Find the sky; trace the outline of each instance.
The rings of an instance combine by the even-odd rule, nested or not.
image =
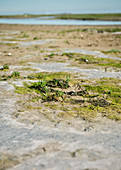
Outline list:
[[[61,13],[121,13],[121,0],[0,0],[0,15],[15,14],[44,14]]]

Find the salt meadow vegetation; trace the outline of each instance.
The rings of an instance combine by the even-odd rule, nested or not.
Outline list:
[[[5,15],[6,16],[2,15],[1,14],[0,18],[33,18],[37,17],[35,18],[40,17],[55,17],[52,19],[69,19],[84,20],[104,20],[102,21],[106,20],[117,21],[121,21],[121,13],[111,13],[113,14],[109,13],[110,14],[106,13],[108,14],[55,14],[47,15],[49,14],[45,15],[34,15],[30,14],[20,15],[7,15],[9,16]]]
[[[82,54],[65,52],[61,54],[61,58],[63,63],[64,61],[64,57],[66,57],[70,60],[73,60],[73,64],[70,65],[82,66],[84,63],[85,65],[86,63],[85,68],[87,64],[87,67],[90,68],[88,67],[92,68],[96,66],[104,66],[104,68],[112,67],[114,69],[119,69],[120,71],[121,67],[121,61],[119,60],[115,60],[115,63],[113,59],[105,58],[100,58],[95,56]],[[101,51],[106,54],[111,54],[109,53],[117,54],[117,52],[120,56],[121,52],[120,50],[112,49],[113,50],[105,51]],[[50,54],[45,56],[46,58],[55,59],[55,57],[60,56],[60,53],[59,55],[56,53],[52,53]],[[62,61],[60,60],[56,59],[59,61]]]
[[[0,69],[1,70],[8,70],[9,68],[9,64],[5,63]]]
[[[107,20],[120,20],[121,14],[120,13],[118,14],[63,14],[57,15],[57,18],[62,19],[71,19],[86,20],[104,20],[102,21]]]
[[[28,98],[26,102],[31,103],[31,105],[30,109],[35,109],[39,107],[40,100],[44,107],[45,106],[46,106],[46,110],[51,109],[58,110],[58,114],[57,117],[60,116],[64,118],[69,116],[76,117],[80,117],[85,120],[91,121],[93,120],[101,114],[102,118],[104,116],[110,119],[119,120],[121,120],[121,85],[120,87],[121,80],[116,79],[112,78],[105,78],[98,80],[87,80],[81,79],[74,81],[74,75],[71,75],[71,76],[66,73],[61,72],[59,73],[40,73],[28,76],[28,78],[35,80],[39,79],[38,82],[30,83],[24,83],[24,87],[19,87],[15,86],[16,90],[15,89],[16,93],[33,96],[28,100]],[[33,102],[35,102],[37,106],[33,108]],[[41,104],[41,108],[42,110],[42,106]],[[73,78],[70,77],[72,76]],[[54,106],[53,104],[54,101]]]

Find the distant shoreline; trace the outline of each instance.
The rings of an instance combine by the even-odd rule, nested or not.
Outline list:
[[[17,19],[21,18],[19,19],[30,18],[46,17],[55,17],[52,19],[65,19],[70,20],[68,19],[81,20],[95,20],[99,21],[97,20],[102,21],[121,21],[121,13],[110,13],[108,14],[55,14],[47,15],[43,14],[39,15],[26,14],[20,15],[0,15],[0,18],[13,18]]]

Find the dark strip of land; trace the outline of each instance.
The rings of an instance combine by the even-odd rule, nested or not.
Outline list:
[[[84,20],[99,20],[106,21],[104,20],[115,21],[121,21],[121,13],[108,13],[110,14],[106,13],[108,14],[60,14],[44,15],[34,15],[30,14],[18,15],[1,15],[0,18],[28,18],[43,17],[48,17],[53,16],[54,18],[52,19],[69,19]]]

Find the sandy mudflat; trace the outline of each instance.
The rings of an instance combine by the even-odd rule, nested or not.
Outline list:
[[[120,101],[121,69],[121,32],[118,31],[121,26],[54,26],[14,25],[0,24],[0,111],[0,169],[10,169],[23,170],[28,169],[32,170],[47,169],[68,169],[83,170],[87,169],[112,170],[121,170],[121,111]],[[37,82],[40,80],[34,75],[45,72],[50,76],[57,77],[59,71],[61,76],[71,74],[69,88],[65,89],[61,89],[65,96],[65,101],[62,95],[52,101],[44,101],[36,91],[30,89],[26,92],[27,86],[22,85],[24,81],[29,85],[33,82]],[[90,99],[92,110],[91,111],[84,109],[89,107],[88,97],[96,95],[98,93],[87,92],[82,85],[91,85],[96,86],[103,81],[108,86],[114,86],[118,89],[114,95],[117,96],[117,105],[112,102],[112,98],[108,98],[111,92],[109,91],[104,91],[104,95],[100,93],[102,103],[99,103],[99,109]],[[5,64],[9,65],[9,69],[2,69]],[[19,72],[20,76],[16,77],[15,72]],[[77,95],[80,91],[82,95]],[[58,88],[53,89],[57,92]],[[14,72],[13,76],[10,75]]]
[[[51,52],[54,48],[54,50],[69,49],[77,49],[94,50],[98,50],[100,51],[105,50],[116,49],[120,50],[121,48],[121,41],[120,34],[103,32],[104,33],[98,33],[97,29],[103,29],[108,28],[110,29],[121,28],[121,26],[112,26],[108,27],[104,26],[56,26],[37,26],[31,25],[33,26],[23,25],[11,25],[3,24],[5,25],[0,24],[0,31],[1,29],[0,37],[0,41],[10,41],[8,46],[7,44],[1,43],[1,50],[2,54],[1,65],[5,60],[3,62],[2,59],[6,59],[7,63],[10,60],[15,63],[19,60],[20,60],[20,56],[25,55],[31,54],[35,55],[39,53],[40,53],[41,50],[49,49]],[[39,41],[48,39],[53,40],[48,43],[44,43],[37,47],[31,47],[26,48],[22,47],[17,48],[18,43],[22,41],[23,38],[23,42],[33,41],[37,40]],[[5,51],[8,52],[12,53],[12,57],[7,57]],[[6,32],[3,35],[2,32]]]

